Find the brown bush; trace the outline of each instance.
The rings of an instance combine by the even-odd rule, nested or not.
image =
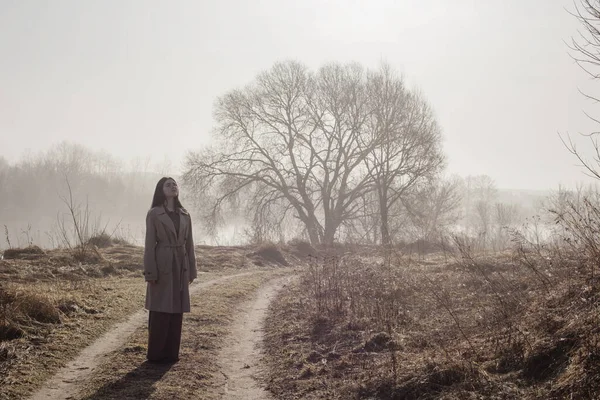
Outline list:
[[[105,261],[104,256],[99,252],[97,247],[93,246],[85,246],[87,247],[78,246],[71,251],[71,255],[74,260],[81,263],[92,264],[99,263]]]
[[[93,236],[88,240],[88,244],[91,245],[96,246],[99,248],[105,248],[109,247],[113,245],[113,241],[111,236],[108,234],[103,232]]]
[[[375,324],[372,328],[383,331],[404,323],[409,318],[407,313],[408,305],[414,298],[414,291],[408,284],[409,280],[400,268],[394,267],[386,263],[378,263],[366,262],[359,257],[344,257],[333,256],[320,259],[314,258],[307,271],[304,282],[312,299],[311,305],[314,315],[326,316],[334,321],[343,315],[351,321],[368,320]]]
[[[456,254],[452,264],[417,263],[401,254],[392,254],[387,258],[366,258],[361,254],[315,258],[307,269],[299,288],[306,329],[293,334],[310,337],[311,349],[323,354],[334,351],[351,364],[347,371],[360,387],[347,387],[349,399],[356,394],[384,399],[433,398],[441,394],[465,398],[475,393],[485,396],[491,393],[509,398],[519,398],[514,389],[503,389],[501,383],[487,379],[488,373],[495,376],[509,372],[529,382],[544,380],[561,373],[568,364],[572,349],[552,340],[548,348],[534,345],[536,332],[531,325],[550,307],[534,301],[549,292],[550,284],[528,266],[520,265],[512,258],[490,257],[474,258],[466,252]],[[559,325],[551,329],[564,339],[565,334]],[[536,370],[534,364],[545,364],[544,372]],[[536,312],[531,321],[523,317],[532,311]],[[555,364],[551,360],[550,353],[561,357]],[[574,296],[567,291],[574,299],[581,301],[581,294]],[[590,295],[585,302],[592,302]]]
[[[12,335],[19,326],[23,324],[28,325],[30,320],[36,321],[42,323],[56,324],[61,322],[59,310],[51,299],[42,294],[30,292],[19,291],[0,286],[0,320],[4,322],[5,326],[4,330],[7,335]]]
[[[8,249],[4,251],[3,255],[5,259],[36,259],[44,256],[45,252],[41,248],[37,246],[29,246],[25,248],[16,248]]]
[[[305,258],[309,256],[316,256],[320,253],[308,242],[303,240],[297,239],[293,239],[288,242],[288,246],[290,253],[291,253],[300,257]]]
[[[259,247],[256,251],[251,254],[253,256],[257,256],[268,263],[274,263],[285,266],[288,266],[289,264],[281,251],[278,246],[273,243],[269,242],[261,245]]]
[[[102,232],[91,237],[88,241],[88,245],[95,246],[98,248],[106,248],[117,245],[131,245],[126,239],[109,235],[108,233]]]

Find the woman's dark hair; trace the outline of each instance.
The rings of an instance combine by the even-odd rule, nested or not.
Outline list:
[[[164,205],[166,198],[164,194],[163,187],[165,182],[170,179],[176,182],[173,178],[169,177],[162,177],[158,182],[156,186],[151,206],[151,208]],[[179,200],[177,195],[174,200],[175,202],[175,206],[182,209],[184,208]]]

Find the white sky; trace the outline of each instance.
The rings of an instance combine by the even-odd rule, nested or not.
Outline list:
[[[357,61],[368,67],[376,67],[383,59],[405,75],[412,86],[418,87],[433,106],[442,127],[450,174],[489,174],[501,188],[546,189],[585,180],[585,176],[559,140],[558,132],[574,134],[594,127],[581,110],[600,114],[600,107],[585,101],[577,90],[594,88],[592,81],[570,60],[565,42],[579,30],[578,22],[564,9],[573,9],[572,0],[395,0],[302,0],[234,1],[68,0],[0,0],[0,154],[13,162],[27,151],[39,152],[62,140],[75,141],[93,149],[103,149],[120,158],[152,156],[156,160],[168,158],[178,167],[187,149],[197,149],[207,142],[213,125],[212,109],[214,98],[251,81],[260,71],[270,68],[274,62],[293,58],[315,68],[329,61]]]

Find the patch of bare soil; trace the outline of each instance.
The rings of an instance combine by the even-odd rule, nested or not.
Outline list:
[[[290,270],[277,269],[259,270],[255,269],[246,274],[236,276],[203,289],[192,298],[192,312],[184,315],[184,321],[179,362],[169,365],[150,364],[145,361],[147,334],[147,328],[139,327],[128,340],[118,349],[107,355],[88,382],[80,383],[81,392],[72,398],[89,400],[110,399],[181,399],[188,398],[209,400],[220,399],[225,391],[226,380],[222,372],[222,356],[224,347],[230,343],[229,337],[231,326],[238,324],[239,308],[240,303],[253,299],[257,290],[267,282],[290,273]],[[263,311],[258,304],[255,312],[259,314]],[[267,300],[259,296],[259,302]],[[252,338],[244,337],[244,343]]]
[[[284,277],[269,282],[260,288],[254,297],[241,306],[234,318],[234,322],[230,328],[229,334],[225,340],[218,358],[222,373],[225,379],[223,386],[223,399],[236,400],[250,399],[259,400],[273,399],[271,395],[263,386],[259,379],[264,373],[262,366],[263,351],[262,347],[264,334],[264,321],[269,304],[278,291],[290,283],[291,277]]]

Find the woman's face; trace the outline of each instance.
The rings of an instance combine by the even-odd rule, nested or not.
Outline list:
[[[163,191],[166,198],[173,198],[179,195],[177,183],[173,180],[172,179],[168,179],[164,182],[163,187]]]

